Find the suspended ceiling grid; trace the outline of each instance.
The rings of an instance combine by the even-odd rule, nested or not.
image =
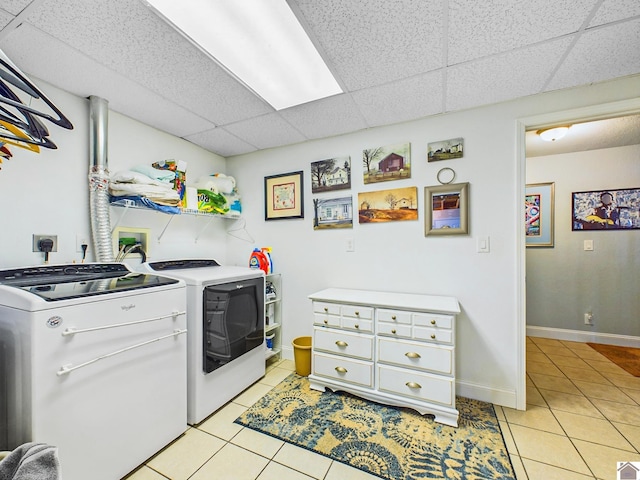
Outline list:
[[[140,0],[1,0],[0,5],[0,48],[26,73],[83,98],[93,94],[108,99],[110,109],[187,140],[226,157],[272,147],[336,135],[499,102],[548,91],[588,84],[640,73],[640,2],[634,0],[495,0],[484,2],[473,0],[289,0],[290,5],[317,46],[346,93],[278,111],[245,88],[215,62],[159,18]]]

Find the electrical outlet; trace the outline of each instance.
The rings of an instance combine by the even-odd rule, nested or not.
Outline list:
[[[32,239],[32,252],[41,252],[40,246],[39,244],[41,240],[45,239],[49,239],[53,241],[53,246],[51,252],[58,252],[57,246],[58,247],[57,235],[53,235],[33,234]]]
[[[354,240],[353,238],[347,238],[346,240],[345,247],[347,252],[353,252],[355,251]]]
[[[584,324],[587,325],[593,325],[593,317],[592,313],[588,312],[584,314]]]
[[[83,252],[82,247],[82,245],[87,245],[88,247],[87,248],[91,247],[90,246],[89,239],[89,235],[82,235],[78,234],[77,236],[76,234],[76,252],[81,253]]]

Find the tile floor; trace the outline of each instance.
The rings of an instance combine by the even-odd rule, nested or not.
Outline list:
[[[616,461],[640,461],[640,379],[629,374],[583,343],[528,337],[527,344],[527,411],[496,406],[496,411],[518,480],[569,480],[588,479],[611,480],[616,478]],[[125,479],[130,480],[370,480],[377,478],[319,455],[232,423],[240,414],[294,370],[293,361],[283,360],[268,367],[266,376],[196,427],[189,428],[185,434],[153,457]]]

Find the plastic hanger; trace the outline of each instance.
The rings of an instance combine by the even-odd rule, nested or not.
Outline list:
[[[16,146],[20,148],[26,149],[36,153],[40,153],[40,149],[37,143],[35,143],[30,139],[28,135],[14,125],[10,123],[0,119],[0,136],[5,144]],[[14,135],[8,135],[2,130],[6,129]]]

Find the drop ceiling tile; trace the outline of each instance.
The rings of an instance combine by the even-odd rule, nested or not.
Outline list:
[[[53,38],[26,24],[14,31],[0,43],[0,47],[15,64],[29,76],[46,79],[47,82],[84,98],[93,95],[101,97],[108,101],[110,109],[177,136],[181,136],[196,131],[201,131],[214,127],[212,123],[193,113],[127,79]],[[38,51],[38,56],[33,55],[33,51]]]
[[[443,112],[443,95],[442,70],[413,77],[405,80],[401,80],[388,84],[357,91],[351,94],[353,99],[365,118],[368,126],[377,126],[402,122]]]
[[[13,15],[17,15],[26,7],[33,1],[31,0],[3,0],[1,8],[6,11]]]
[[[640,72],[640,18],[626,22],[587,31],[581,35],[577,42],[554,76],[547,89],[550,90],[570,87],[607,80]]]
[[[303,142],[306,138],[302,134],[280,116],[274,113],[242,121],[232,124],[224,126],[224,129],[250,144],[255,146],[259,149],[269,148],[282,145]]]
[[[316,39],[333,69],[349,91],[371,87],[442,67],[442,37],[443,23],[442,2],[405,0],[293,0],[292,4],[312,31],[312,38]]]
[[[447,111],[451,111],[504,101],[515,98],[539,93],[560,59],[570,44],[571,38],[567,37],[562,39],[452,67],[447,70],[447,93],[446,106]]]
[[[593,19],[591,21],[589,25],[591,27],[602,25],[608,23],[625,19],[640,15],[640,2],[637,0],[604,0]]]
[[[271,112],[273,109],[234,79],[199,49],[189,42],[139,1],[116,2],[104,0],[67,0],[60,2],[53,0],[45,0],[40,8],[32,10],[28,18],[29,22],[63,42],[73,46],[101,63],[162,96],[166,97],[216,124],[228,123]]]
[[[10,21],[14,19],[14,16],[9,13],[4,11],[0,9],[0,31],[1,33],[1,29],[5,27]]]
[[[329,137],[363,129],[368,127],[354,102],[348,94],[342,94],[283,110],[280,113],[284,119],[294,126],[305,136],[310,139]]]
[[[185,139],[208,150],[225,157],[252,152],[257,150],[256,146],[251,145],[228,132],[223,128],[215,128],[210,130],[182,137]]]
[[[515,2],[511,0],[500,0],[488,2],[473,0],[449,0],[448,64],[452,65],[521,47],[575,32],[579,29],[598,0],[530,0],[526,2]]]

